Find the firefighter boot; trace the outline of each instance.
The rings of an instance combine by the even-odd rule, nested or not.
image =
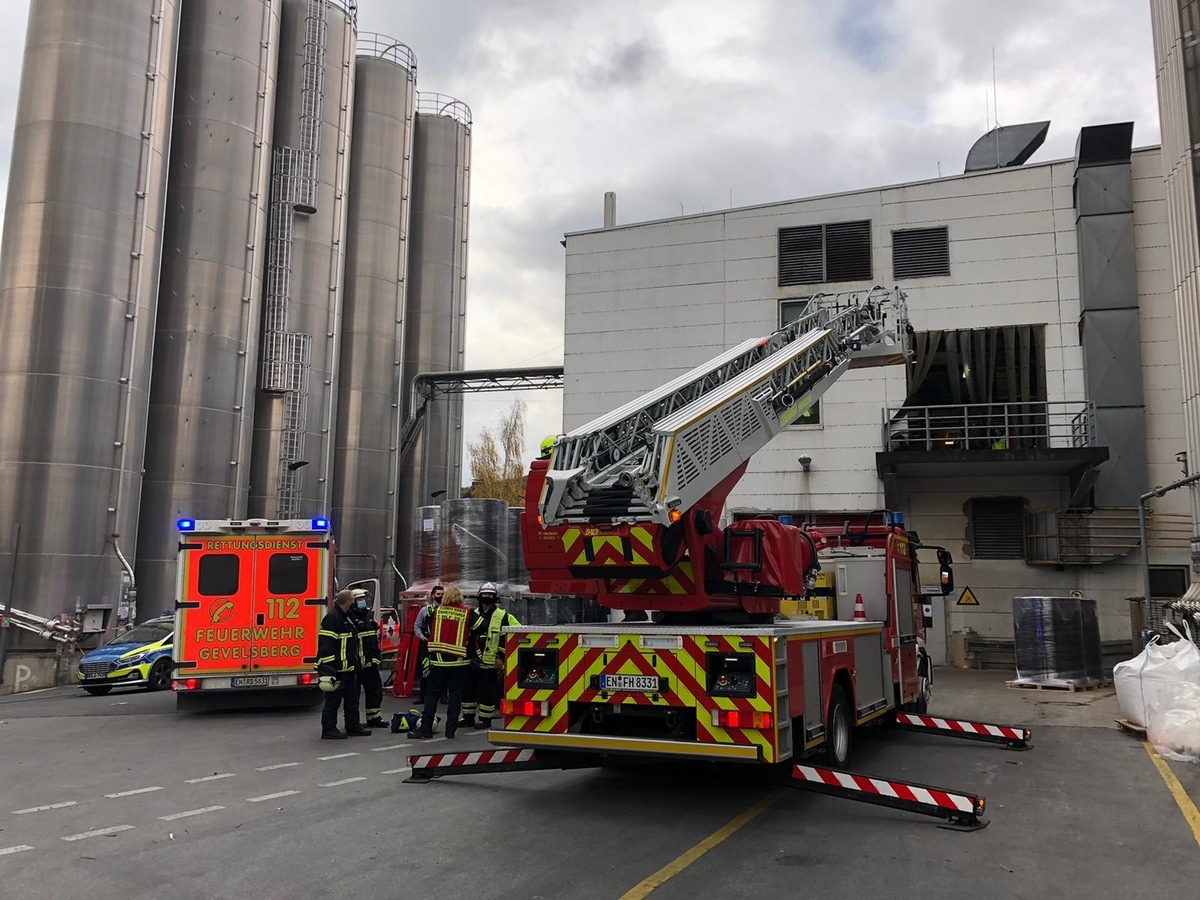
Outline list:
[[[469,717],[465,716],[458,722],[458,727],[467,728],[475,728],[477,727],[474,715]]]
[[[389,723],[384,720],[380,715],[376,715],[364,721],[364,726],[368,728],[385,728],[389,727]]]

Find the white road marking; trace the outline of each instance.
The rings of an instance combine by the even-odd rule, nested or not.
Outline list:
[[[319,787],[327,788],[340,786],[355,782],[368,780],[365,776],[356,776],[336,781],[320,784]]]
[[[245,802],[261,802],[280,798],[292,795],[299,794],[300,790],[289,790],[251,798],[247,798]]]
[[[372,752],[382,752],[395,750],[404,748],[407,745],[401,744],[392,745],[379,747],[370,748]]]
[[[235,773],[221,773],[208,776],[185,780],[185,783],[189,784],[193,784],[224,779],[230,777],[235,777]]]
[[[12,815],[21,815],[25,814],[69,807],[76,805],[76,801],[65,801],[65,802],[33,807],[12,811]]]
[[[163,821],[171,821],[225,809],[225,807],[218,805],[196,809],[159,817]]]
[[[285,763],[276,764],[256,768],[256,771],[268,771],[303,765],[301,762],[287,762]]]
[[[6,848],[0,848],[0,856],[26,851],[34,849],[31,845],[17,845]]]
[[[133,825],[119,825],[100,829],[69,836],[63,836],[61,840],[70,842],[93,837],[110,835],[133,829]]]
[[[326,761],[342,759],[361,755],[356,752],[347,752],[344,753],[319,757],[318,759],[322,761]]]
[[[381,773],[385,775],[402,774],[411,772],[411,767],[404,767],[396,769],[386,770]]]
[[[163,790],[164,788],[160,786],[149,787],[114,793],[103,795],[107,798],[118,798]]]

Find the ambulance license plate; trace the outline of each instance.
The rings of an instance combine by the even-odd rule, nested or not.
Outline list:
[[[609,691],[656,692],[660,691],[660,679],[656,676],[632,675],[609,674],[600,676],[600,690]]]
[[[256,687],[271,686],[278,683],[278,678],[275,676],[245,676],[231,678],[231,683],[232,687]]]

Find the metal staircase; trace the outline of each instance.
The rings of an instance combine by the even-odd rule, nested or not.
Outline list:
[[[326,58],[328,0],[308,0],[305,21],[305,37],[302,73],[299,147],[279,146],[274,153],[263,327],[260,390],[282,396],[283,410],[277,451],[278,469],[275,518],[287,519],[298,515],[303,482],[301,469],[292,465],[304,458],[304,438],[307,428],[308,383],[313,336],[289,331],[295,215],[316,213],[320,135],[324,101],[324,73]]]
[[[750,339],[672,381],[560,438],[553,452],[541,506],[544,524],[654,521],[668,526],[672,512],[689,509],[813,404],[851,364],[870,365],[901,360],[907,331],[905,297],[901,291],[875,287],[868,291],[814,296],[798,319],[766,337]],[[898,352],[880,355],[878,346],[896,347]]]

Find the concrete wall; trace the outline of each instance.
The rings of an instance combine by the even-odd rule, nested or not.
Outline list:
[[[1048,401],[1085,401],[1073,185],[1074,160],[1069,160],[568,235],[566,261],[564,422],[570,430],[704,361],[744,338],[768,333],[778,327],[779,301],[815,293],[891,284],[891,231],[898,228],[945,225],[949,231],[951,276],[913,279],[903,284],[916,330],[1039,324],[1045,328]],[[884,408],[904,404],[906,385],[902,367],[849,372],[822,399],[822,425],[790,428],[756,456],[729,501],[731,510],[869,510],[883,506],[884,494],[875,466]],[[1124,564],[1056,572],[1018,562],[970,562],[959,550],[967,527],[963,507],[971,496],[1023,495],[1035,506],[1060,508],[1066,499],[1056,479],[1026,480],[1001,477],[966,482],[900,480],[905,513],[926,540],[942,539],[957,552],[959,585],[971,585],[982,606],[952,609],[951,626],[1010,636],[1012,595],[1077,589],[1101,598],[1105,639],[1129,635],[1125,597],[1141,592],[1135,554]],[[1179,477],[1175,454],[1183,448],[1179,357],[1160,152],[1151,147],[1133,153],[1134,222],[1150,484],[1168,483]],[[874,277],[868,282],[780,288],[777,283],[778,228],[870,218]],[[1152,563],[1186,564],[1186,550],[1152,536]],[[1155,504],[1158,511],[1187,512],[1186,497],[1173,494]],[[811,473],[803,473],[795,460],[803,452],[812,457]]]
[[[10,653],[5,658],[3,683],[0,683],[0,696],[50,688],[59,684],[75,684],[75,674],[81,654],[25,653]]]

